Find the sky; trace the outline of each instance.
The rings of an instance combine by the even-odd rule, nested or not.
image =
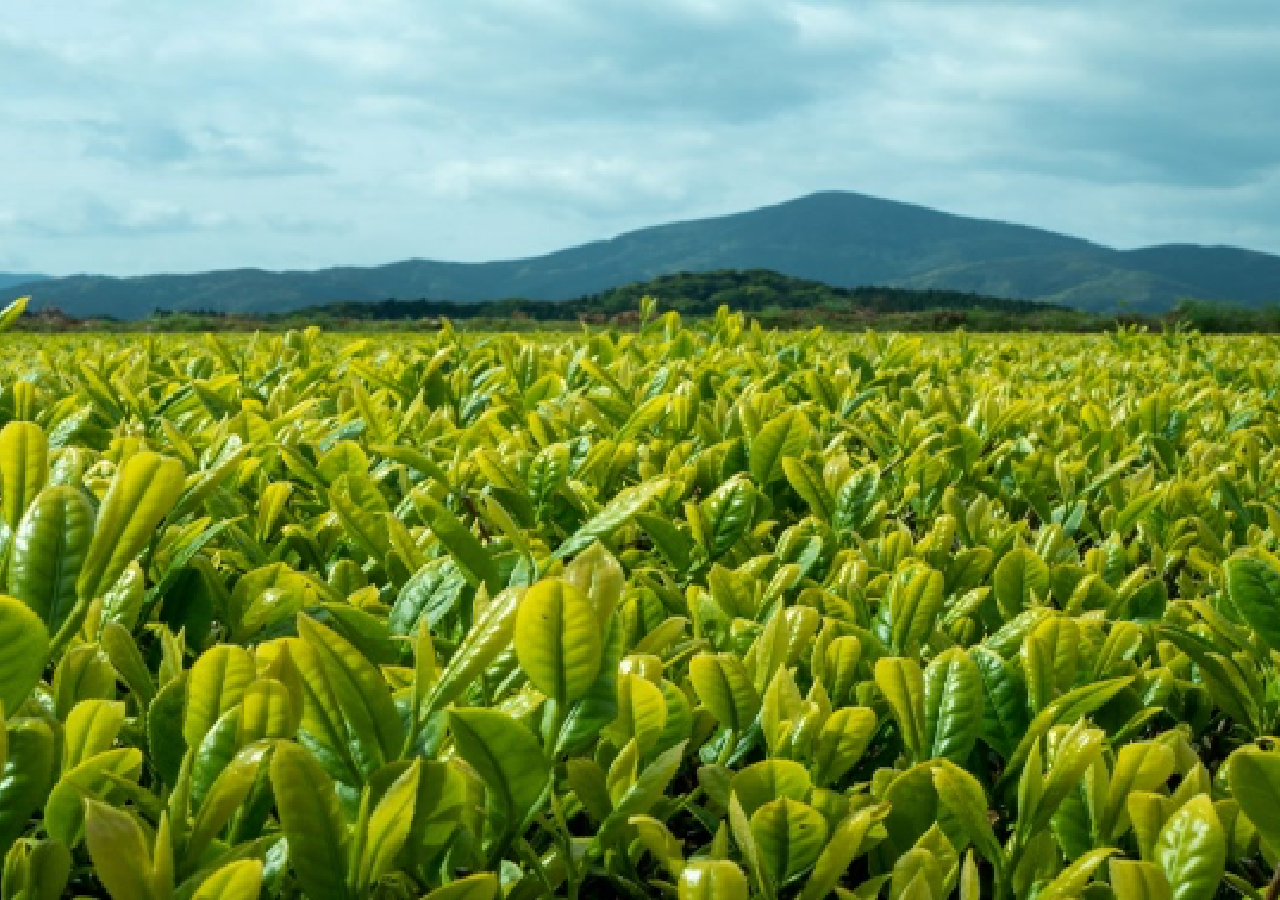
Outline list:
[[[1280,4],[1273,0],[1083,0],[1062,2],[671,0],[45,0],[7,6],[0,20],[0,272],[141,274],[252,266],[279,270],[375,264],[413,257],[470,261],[531,256],[653,224],[746,210],[821,190],[850,190],[969,215],[1035,225],[1123,248],[1170,242],[1232,244],[1280,254]]]

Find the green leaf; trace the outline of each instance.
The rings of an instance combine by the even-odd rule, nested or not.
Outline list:
[[[1033,551],[1025,547],[1018,547],[1005,554],[996,567],[993,578],[994,594],[997,604],[1007,620],[1011,619],[1026,608],[1034,596],[1046,598],[1050,585],[1050,572],[1046,563]]]
[[[421,760],[414,760],[408,769],[398,777],[382,796],[369,819],[354,882],[357,892],[366,892],[380,879],[391,871],[396,859],[408,836],[414,819],[414,809],[421,770]]]
[[[782,463],[783,457],[797,457],[802,455],[808,444],[811,429],[807,417],[797,410],[790,410],[766,422],[750,441],[749,460],[749,470],[757,485],[766,486],[783,475]]]
[[[1109,862],[1109,877],[1117,900],[1173,900],[1173,893],[1162,869],[1155,862],[1118,859],[1114,859]]]
[[[824,900],[847,873],[853,860],[866,852],[874,841],[871,837],[872,830],[888,813],[888,807],[882,804],[861,808],[845,818],[837,825],[819,856],[800,896],[800,900]]]
[[[363,489],[367,481],[344,474],[337,479],[327,496],[328,502],[340,521],[344,536],[370,558],[383,563],[389,554],[391,546],[384,519],[384,510],[363,505],[372,495],[385,509],[385,503],[374,487],[372,492]]]
[[[1149,513],[1153,510],[1163,497],[1163,491],[1147,491],[1132,498],[1122,510],[1120,510],[1111,526],[1113,531],[1123,537]]]
[[[610,814],[602,823],[597,835],[597,842],[606,845],[612,843],[617,831],[625,826],[632,816],[648,813],[661,799],[681,765],[687,742],[683,741],[660,754],[643,770],[619,800]]]
[[[131,455],[121,466],[112,480],[99,510],[94,534],[77,581],[77,594],[85,602],[101,596],[112,587],[128,565],[143,549],[152,538],[156,527],[166,516],[180,497],[185,485],[185,468],[179,460],[147,451]]]
[[[746,877],[737,865],[727,860],[698,860],[687,863],[680,875],[678,886],[678,900],[749,900],[749,886]]]
[[[890,706],[902,740],[911,758],[917,762],[927,758],[926,753],[933,743],[926,737],[924,676],[914,659],[902,657],[883,657],[875,662],[874,673],[875,684]]]
[[[1072,900],[1081,896],[1093,875],[1109,857],[1118,853],[1117,849],[1108,847],[1088,851],[1073,861],[1046,886],[1037,896],[1037,900]]]
[[[760,698],[741,659],[732,653],[700,654],[689,662],[689,676],[700,703],[723,725],[739,736],[755,718],[760,708]]]
[[[240,729],[241,709],[237,707],[226,712],[209,731],[195,750],[193,761],[190,765],[190,778],[188,785],[191,804],[197,808],[202,808],[209,792],[219,776],[233,761],[240,747],[238,740]]]
[[[0,312],[0,332],[8,330],[12,325],[25,311],[30,299],[29,295],[17,298]]]
[[[581,700],[570,707],[565,715],[560,732],[555,738],[554,751],[557,756],[571,752],[596,735],[617,718],[619,707],[617,680],[620,662],[625,648],[625,637],[619,616],[610,616],[603,641],[602,660],[597,677]]]
[[[914,655],[934,631],[938,614],[942,610],[944,580],[942,574],[926,566],[918,566],[892,578],[884,601],[888,604],[892,625],[890,643],[891,648],[897,655]]]
[[[242,859],[230,863],[222,867],[207,877],[193,895],[191,900],[256,900],[260,895],[264,868],[263,863],[256,859]]]
[[[1029,701],[1033,711],[1038,712],[1071,687],[1077,673],[1081,648],[1080,628],[1074,620],[1055,615],[1039,623],[1025,639],[1020,652],[1027,681]]]
[[[85,831],[86,841],[97,877],[114,900],[168,900],[171,884],[166,891],[157,881],[152,870],[152,849],[143,830],[132,815],[90,798],[85,801]]]
[[[635,829],[641,843],[668,872],[678,876],[684,867],[683,845],[671,832],[664,823],[648,815],[631,816],[627,823]]]
[[[450,558],[441,557],[431,561],[411,577],[399,592],[386,621],[391,635],[407,636],[417,630],[420,624],[432,627],[458,608],[464,593],[470,590],[460,570]]]
[[[112,747],[125,722],[125,703],[97,698],[83,700],[75,705],[68,716],[63,735],[63,770],[72,769],[81,762]]]
[[[615,531],[649,506],[657,495],[667,489],[669,482],[666,478],[656,478],[623,490],[616,495],[594,516],[558,547],[554,554],[556,559],[566,559],[581,552],[597,541],[603,541]]]
[[[250,446],[244,443],[238,435],[232,435],[224,442],[216,457],[197,473],[197,477],[189,488],[185,490],[169,516],[170,521],[177,521],[197,510],[213,490],[231,475],[250,452]]]
[[[130,632],[134,629],[141,614],[146,597],[145,577],[138,562],[132,562],[126,567],[124,572],[102,597],[102,622],[115,622]]]
[[[1034,718],[1007,762],[1005,780],[1019,773],[1031,749],[1055,725],[1069,725],[1100,708],[1132,683],[1133,677],[1123,677],[1087,684],[1074,689],[1049,705]]]
[[[1109,842],[1118,840],[1127,829],[1129,824],[1125,806],[1127,797],[1135,791],[1154,791],[1164,785],[1177,768],[1174,751],[1166,744],[1150,741],[1125,745],[1118,752],[1107,788],[1106,802],[1097,814],[1097,830],[1102,839]],[[1280,803],[1280,794],[1275,799]]]
[[[220,644],[201,654],[189,673],[182,731],[187,746],[196,747],[221,716],[241,702],[248,687],[258,677],[254,661],[246,649],[236,645]]]
[[[520,602],[514,639],[517,658],[532,683],[562,709],[582,698],[593,684],[600,670],[602,655],[601,625],[590,602],[584,594],[568,582],[558,579],[544,579],[529,589]]]
[[[942,860],[944,855],[949,860],[956,858],[954,848],[945,844],[946,839],[935,826],[923,835],[920,841],[897,859],[892,869],[889,895],[894,900],[928,900],[946,897],[944,880],[950,865]],[[943,856],[932,853],[932,845],[942,843]]]
[[[14,900],[59,900],[63,895],[71,874],[72,858],[66,847],[56,841],[25,838],[17,843],[4,859],[3,889],[6,897],[10,897]]]
[[[441,710],[460,695],[511,643],[514,635],[519,602],[524,593],[523,589],[506,589],[489,603],[453,654],[435,682],[428,700],[426,712],[433,712]]]
[[[635,518],[636,522],[646,532],[653,543],[678,573],[687,573],[691,568],[694,543],[688,534],[672,521],[657,515],[645,513],[638,513]]]
[[[802,801],[808,798],[813,785],[810,775],[803,765],[793,760],[779,759],[767,759],[745,767],[732,776],[730,788],[737,796],[745,814],[749,817],[760,807],[773,800],[784,797]]]
[[[981,875],[978,869],[974,852],[971,848],[965,855],[959,879],[960,883],[959,894],[960,900],[980,900],[982,887]]]
[[[1155,859],[1155,851],[1161,830],[1172,813],[1174,804],[1170,798],[1160,793],[1140,791],[1132,791],[1125,799],[1126,812],[1129,818],[1140,858],[1150,861]]]
[[[220,831],[242,807],[256,783],[263,764],[271,748],[266,742],[257,742],[240,750],[230,762],[223,767],[205,794],[187,840],[186,855],[190,860],[198,860]]]
[[[1213,900],[1224,873],[1227,854],[1226,839],[1211,800],[1207,795],[1201,794],[1192,798],[1170,817],[1161,830],[1156,848],[1156,858],[1172,889],[1173,900]]]
[[[921,869],[896,895],[894,900],[937,900],[934,895],[929,885],[928,873]]]
[[[713,561],[720,558],[740,540],[750,528],[754,520],[759,494],[749,480],[741,475],[734,475],[719,486],[700,504],[695,508],[696,515],[690,516],[690,525],[708,560]]]
[[[46,482],[48,470],[48,445],[44,430],[34,422],[11,421],[0,430],[0,521],[11,531],[17,528],[24,513]]]
[[[0,856],[8,852],[11,845],[28,827],[33,813],[43,805],[57,773],[56,743],[53,732],[44,722],[33,719],[20,719],[6,723],[4,736],[7,747],[0,776]]]
[[[294,744],[282,742],[276,748],[269,768],[282,828],[288,843],[290,865],[307,896],[340,899],[353,897],[347,884],[344,871],[349,839],[332,780],[306,750]]]
[[[750,826],[760,852],[762,862],[778,884],[785,884],[809,869],[818,859],[827,841],[828,829],[826,821],[819,812],[806,804],[784,796],[761,806],[750,818]]]
[[[292,738],[299,727],[302,713],[288,687],[282,682],[272,678],[259,676],[257,680],[247,688],[240,705],[241,712],[237,742],[241,746],[262,739]]]
[[[983,857],[999,870],[1003,863],[1001,848],[988,817],[989,802],[981,783],[968,772],[958,766],[946,761],[942,761],[932,769],[932,779],[940,801],[960,823],[966,835]]]
[[[626,576],[618,560],[601,543],[595,543],[577,556],[564,570],[563,579],[575,587],[588,599],[601,627],[605,627],[621,601],[626,583]]]
[[[122,747],[103,752],[83,761],[73,769],[66,771],[54,786],[45,805],[45,826],[50,836],[72,849],[77,846],[83,834],[84,799],[88,797],[107,800],[114,794],[117,778],[132,782],[141,771],[144,761],[142,753],[134,748]]]
[[[490,873],[478,873],[452,882],[434,890],[426,895],[426,900],[495,900],[499,891],[499,881],[497,876]]]
[[[1223,565],[1227,595],[1240,614],[1269,648],[1274,651],[1280,651],[1280,572],[1259,557],[1251,555],[1235,555],[1226,561]]]
[[[1069,793],[1076,789],[1088,768],[1101,756],[1103,736],[1101,730],[1088,727],[1087,722],[1082,722],[1049,736],[1058,738],[1052,744],[1051,761],[1034,811],[1019,809],[1018,827],[1029,829],[1030,833],[1038,832],[1048,825],[1053,815]]]
[[[661,689],[642,676],[633,674],[618,675],[616,688],[618,715],[606,732],[620,745],[624,745],[634,738],[643,756],[654,750],[666,724],[668,715],[666,703]]]
[[[156,694],[156,687],[138,646],[127,629],[113,621],[107,621],[100,630],[99,639],[100,645],[118,674],[129,690],[138,700],[143,709],[150,705]]]
[[[873,464],[868,466],[845,479],[836,494],[833,525],[839,529],[856,531],[868,524],[868,520],[875,506],[881,483],[879,467]]]
[[[0,711],[16,711],[41,679],[49,654],[49,637],[44,623],[29,607],[14,598],[0,595],[0,655]]]
[[[453,558],[466,579],[473,586],[486,585],[491,594],[497,594],[504,586],[489,551],[453,513],[429,495],[423,493],[414,497],[433,533]]]
[[[962,766],[973,749],[982,728],[983,685],[981,672],[962,648],[954,647],[945,651],[929,663],[923,675],[924,681],[922,750],[928,757],[945,759]]]
[[[745,814],[736,795],[730,792],[728,812],[730,829],[734,839],[753,876],[761,894],[768,900],[775,900],[777,894],[776,886],[769,869],[765,867],[748,818]]]
[[[1240,805],[1241,809],[1274,853],[1280,853],[1280,753],[1264,750],[1255,746],[1245,746],[1233,752],[1226,764],[1227,779],[1233,796]]]
[[[831,522],[834,512],[835,500],[818,474],[800,459],[793,457],[783,457],[781,465],[788,482],[806,503],[814,516],[824,522]]]
[[[477,825],[476,817],[472,814],[480,787],[468,768],[457,759],[446,762],[424,760],[421,765],[411,829],[399,859],[414,871],[455,839],[460,824]]]
[[[982,740],[1005,759],[1011,757],[1020,740],[1027,732],[1030,721],[1025,684],[1017,666],[1005,660],[998,654],[983,646],[974,646],[969,652],[981,674],[984,695],[980,736]]]
[[[330,731],[336,729],[344,736],[345,746],[330,746],[333,750],[349,752],[359,772],[365,777],[386,763],[399,757],[404,738],[403,726],[387,683],[378,669],[354,646],[331,629],[306,616],[298,616],[298,631],[305,650],[295,655],[295,662],[308,688],[308,704],[311,714],[304,714],[303,727],[308,727],[322,708]]]
[[[504,713],[493,709],[468,708],[452,710],[449,715],[449,725],[460,756],[479,774],[488,791],[491,811],[495,816],[499,833],[505,835],[516,833],[537,809],[550,775],[550,767],[536,738],[527,728]]]
[[[159,690],[147,709],[147,735],[150,758],[166,784],[173,786],[178,780],[187,745],[183,736],[183,731],[186,690],[189,673],[182,673]]]
[[[836,710],[822,724],[814,745],[812,763],[815,780],[822,786],[836,783],[861,760],[877,730],[878,722],[874,711],[866,707],[847,706]]]
[[[607,777],[596,760],[580,758],[570,758],[566,764],[566,775],[567,781],[575,796],[585,809],[588,815],[598,823],[604,821],[613,810],[613,803],[608,791]]]

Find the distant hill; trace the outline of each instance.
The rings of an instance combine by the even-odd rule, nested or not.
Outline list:
[[[268,272],[254,269],[128,278],[78,276],[48,280],[32,291],[34,306],[55,305],[71,315],[106,313],[122,317],[144,317],[157,308],[248,313],[285,312],[320,304],[420,299],[472,303],[510,298],[562,301],[669,274],[734,269],[766,269],[839,287],[875,286],[963,292],[1058,304],[1093,311],[1161,312],[1187,297],[1252,306],[1280,303],[1280,257],[1228,247],[1172,245],[1122,251],[1040,229],[948,214],[922,207],[846,192],[823,192],[750,212],[656,226],[529,259],[474,264],[411,260],[370,268],[341,267],[309,272]],[[18,294],[18,288],[0,289],[0,302]]]
[[[511,299],[473,303],[454,303],[432,300],[348,302],[308,306],[290,313],[272,315],[321,321],[340,319],[382,321],[417,319],[426,317],[564,320],[595,316],[635,317],[643,296],[655,296],[662,310],[673,309],[689,315],[711,315],[721,306],[753,313],[801,310],[838,313],[889,314],[940,311],[980,310],[1014,317],[1046,312],[1068,312],[1068,307],[952,291],[865,287],[842,288],[759,269],[667,275],[560,302]]]
[[[579,313],[623,314],[638,309],[641,298],[647,295],[660,300],[660,307],[694,315],[711,315],[721,306],[754,314],[774,310],[824,310],[834,312],[858,311],[884,315],[949,310],[980,310],[1014,316],[1070,309],[1065,306],[948,290],[871,287],[844,288],[764,270],[753,269],[665,275],[554,305],[572,307]]]
[[[44,280],[47,276],[32,274],[22,274],[0,273],[0,290]]]

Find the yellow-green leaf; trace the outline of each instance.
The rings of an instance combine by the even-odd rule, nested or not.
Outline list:
[[[720,723],[739,735],[754,719],[760,708],[760,698],[742,661],[738,656],[728,653],[700,654],[690,661],[689,675],[700,702]]]
[[[529,589],[520,603],[515,632],[515,648],[520,665],[536,687],[563,708],[582,698],[594,682],[599,671],[603,654],[601,626],[587,597],[569,583],[559,579],[545,579]]]
[[[227,864],[213,873],[203,881],[191,900],[256,900],[260,895],[263,870],[263,863],[256,859],[244,859]]]
[[[1264,750],[1254,745],[1237,749],[1227,761],[1227,777],[1233,796],[1247,817],[1275,853],[1280,853],[1280,753]]]
[[[30,299],[29,295],[18,298],[4,308],[0,313],[0,333],[10,328],[15,321],[24,313]]]
[[[131,814],[90,798],[85,801],[85,832],[86,842],[98,878],[114,900],[168,900],[168,891],[161,893],[152,876],[152,849],[141,827]]]
[[[777,884],[782,885],[809,869],[816,861],[827,841],[828,827],[822,815],[806,804],[786,797],[766,803],[750,816],[750,827],[760,852],[763,865],[767,868]]]
[[[686,865],[680,875],[678,887],[678,900],[749,900],[749,887],[746,877],[737,865],[727,860],[698,860]]]
[[[0,659],[0,710],[7,713],[17,709],[40,680],[48,660],[49,636],[44,623],[28,606],[11,597],[0,595]]]
[[[111,482],[98,513],[95,531],[77,582],[77,595],[86,602],[100,596],[113,586],[127,566],[144,548],[152,538],[156,527],[174,506],[185,488],[185,468],[179,460],[144,450],[131,456],[122,464]]]
[[[17,529],[24,513],[46,482],[48,471],[48,442],[44,431],[37,423],[13,421],[0,428],[0,519],[9,530]]]
[[[1192,798],[1171,816],[1161,830],[1155,851],[1156,858],[1172,889],[1173,900],[1211,900],[1215,895],[1224,873],[1227,853],[1226,839],[1211,800],[1207,795],[1201,794]]]
[[[459,753],[480,776],[489,792],[492,808],[499,818],[500,828],[510,831],[519,828],[535,811],[549,778],[550,768],[534,735],[521,724],[498,710],[470,708],[452,710],[449,716],[450,727]]]
[[[288,841],[289,861],[299,883],[308,896],[344,900],[352,896],[347,885],[345,868],[349,839],[332,780],[306,750],[295,744],[283,742],[276,747],[271,763],[270,772],[283,832]]]

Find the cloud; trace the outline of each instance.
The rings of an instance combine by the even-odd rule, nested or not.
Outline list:
[[[316,152],[295,134],[285,129],[260,128],[257,132],[234,132],[212,125],[185,128],[162,122],[90,122],[79,123],[76,130],[83,142],[85,156],[103,158],[140,171],[172,170],[204,176],[271,177],[326,174],[330,169],[316,160]]]
[[[221,210],[193,210],[162,201],[139,201],[119,204],[85,196],[74,203],[62,205],[47,215],[15,216],[7,223],[12,230],[42,238],[66,239],[71,238],[118,237],[148,238],[197,232],[214,232],[228,230],[240,224],[234,217]]]
[[[1232,242],[1280,253],[1280,55],[1280,8],[1266,0],[1207,5],[1189,0],[1135,0],[1122,6],[1090,0],[1045,4],[927,0],[851,4],[829,0],[485,0],[426,5],[412,0],[188,0],[52,0],[16,7],[0,25],[0,167],[10,174],[0,226],[6,257],[47,271],[191,269],[252,264],[276,267],[379,262],[411,256],[480,259],[529,255],[667,220],[730,212],[822,189],[850,189],[969,214],[1026,222],[1121,246],[1167,241]]]

